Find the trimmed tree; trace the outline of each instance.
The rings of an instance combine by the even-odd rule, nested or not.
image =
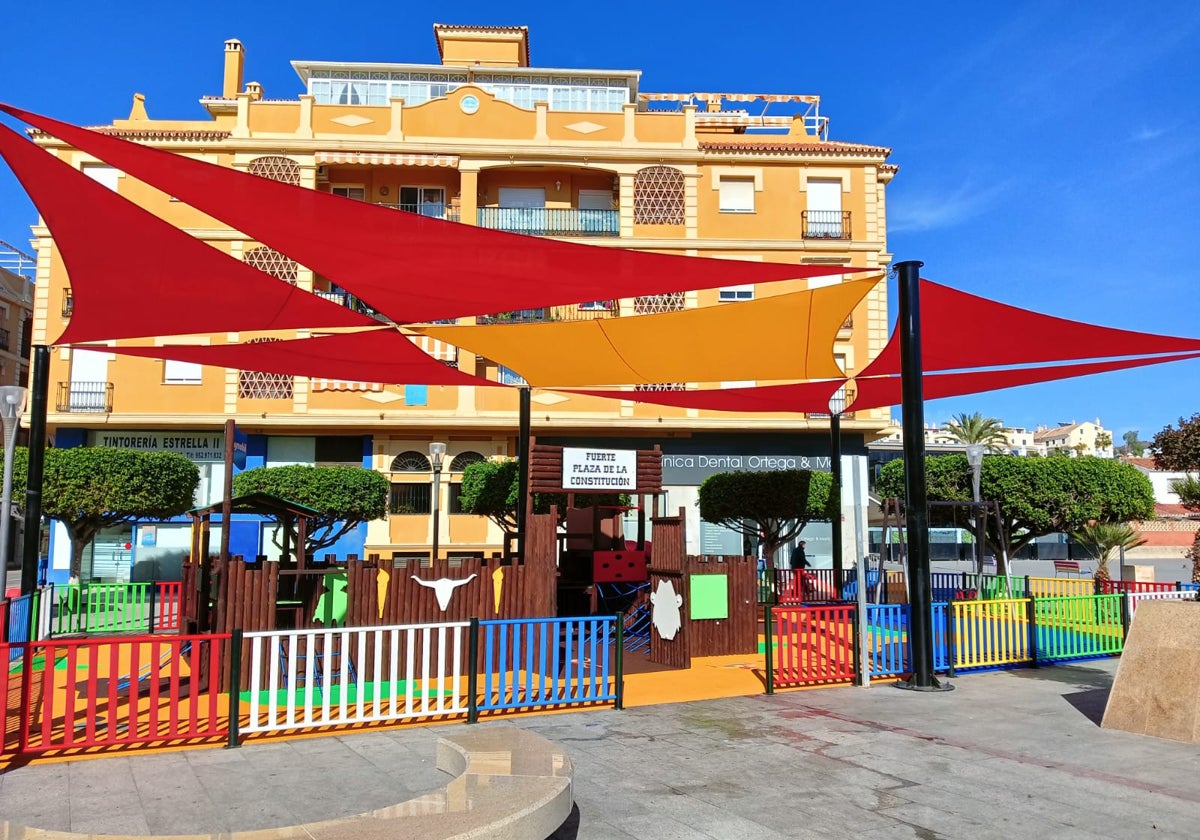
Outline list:
[[[234,496],[264,493],[306,506],[318,512],[307,525],[305,551],[310,556],[334,543],[362,523],[382,518],[386,514],[389,485],[387,478],[377,471],[360,467],[288,465],[287,466],[254,468],[233,477]],[[296,545],[297,530],[294,524],[289,530],[290,545]],[[276,538],[275,545],[282,548],[282,541]]]
[[[1117,461],[1092,457],[1077,458],[1054,456],[1045,458],[1001,455],[984,456],[981,469],[981,499],[998,503],[1000,514],[999,528],[994,517],[987,517],[985,541],[997,557],[1005,557],[1003,546],[1013,553],[1038,537],[1053,533],[1075,533],[1091,521],[1117,523],[1152,518],[1154,506],[1153,489],[1148,478],[1137,467]],[[929,501],[969,502],[972,498],[971,471],[964,454],[951,454],[926,458],[927,497]],[[884,465],[875,489],[882,498],[904,498],[904,461],[896,460]],[[930,507],[929,523],[937,528],[963,525],[963,513],[952,507]]]
[[[800,534],[810,520],[829,518],[832,493],[832,479],[831,474],[804,470],[718,473],[707,477],[699,489],[700,517],[706,521],[726,527],[745,536],[762,535],[767,564],[773,566],[777,549]]]
[[[1200,414],[1195,414],[1189,419],[1179,418],[1179,429],[1169,425],[1155,435],[1152,444],[1155,464],[1159,469],[1181,471],[1186,474],[1183,479],[1172,482],[1172,488],[1179,496],[1182,504],[1190,511],[1200,511],[1200,478],[1190,474],[1200,470]],[[1186,556],[1192,562],[1192,581],[1200,584],[1200,531],[1199,530]]]
[[[47,449],[45,453],[42,496],[43,516],[62,522],[68,533],[71,545],[70,574],[72,580],[79,580],[83,554],[100,530],[142,520],[164,520],[183,513],[192,507],[199,480],[198,466],[177,453],[157,453],[107,447],[78,447],[65,449]],[[18,448],[14,453],[14,491],[24,492],[27,483],[28,449]]]

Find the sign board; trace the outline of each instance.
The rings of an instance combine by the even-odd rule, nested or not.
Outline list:
[[[89,445],[111,447],[149,452],[176,452],[194,462],[220,462],[224,460],[224,436],[222,432],[171,431],[101,430],[88,433]]]
[[[562,451],[562,489],[569,490],[606,491],[632,491],[637,485],[637,452],[633,450],[614,450],[570,448],[564,447]]]
[[[664,484],[680,486],[699,485],[704,479],[713,474],[740,471],[752,471],[805,470],[829,472],[831,468],[829,456],[734,454],[675,454],[663,453],[662,458],[662,475]]]
[[[245,470],[248,448],[248,435],[235,427],[233,438],[233,463],[235,468],[241,470]]]

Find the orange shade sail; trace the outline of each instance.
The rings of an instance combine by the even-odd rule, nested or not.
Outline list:
[[[572,387],[673,382],[709,382],[756,379],[772,380],[829,379],[844,376],[834,357],[833,346],[841,325],[881,278],[876,277],[743,302],[643,316],[532,324],[469,326],[440,325],[416,327],[412,329],[496,361],[520,374],[529,384],[540,387]]]

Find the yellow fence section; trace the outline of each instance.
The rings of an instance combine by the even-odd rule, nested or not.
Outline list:
[[[954,668],[983,667],[1030,661],[1028,614],[1029,598],[1015,598],[981,601],[957,601],[953,603],[954,641]]]
[[[1095,594],[1095,582],[1089,578],[1059,578],[1031,577],[1027,580],[1029,584],[1029,594],[1036,598],[1057,597],[1081,597]]]

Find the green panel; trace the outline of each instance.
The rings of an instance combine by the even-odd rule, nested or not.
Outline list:
[[[692,620],[725,619],[729,616],[728,599],[728,576],[724,574],[692,574],[690,578],[690,616]]]

